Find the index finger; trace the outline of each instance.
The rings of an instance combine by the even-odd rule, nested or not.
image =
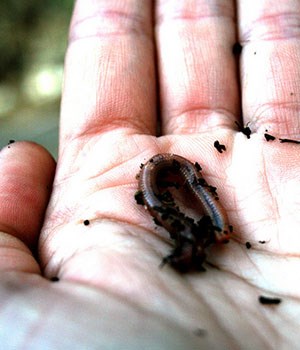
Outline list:
[[[116,129],[122,129],[131,132],[136,130],[146,133],[154,133],[153,117],[155,113],[155,101],[156,97],[155,88],[154,46],[152,38],[152,1],[148,0],[143,1],[137,0],[123,1],[113,0],[107,1],[77,0],[70,28],[70,40],[66,58],[64,92],[62,104],[61,123],[60,152],[63,152],[64,145],[69,145],[68,141],[78,139],[85,134],[91,136]]]

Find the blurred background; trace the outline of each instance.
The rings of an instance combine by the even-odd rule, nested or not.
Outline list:
[[[60,104],[64,57],[67,44],[68,29],[74,2],[73,0],[28,0],[24,1],[16,0],[0,0],[0,149],[11,140],[30,140],[43,144],[57,159],[59,110]]]

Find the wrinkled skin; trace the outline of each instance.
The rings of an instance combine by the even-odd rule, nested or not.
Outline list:
[[[300,243],[300,145],[279,142],[277,137],[300,139],[299,23],[300,5],[293,1],[249,1],[160,0],[153,3],[149,0],[106,1],[78,0],[71,23],[69,48],[67,54],[61,117],[60,151],[54,182],[55,162],[44,149],[33,143],[19,142],[4,148],[0,154],[0,280],[0,339],[4,349],[77,348],[98,349],[290,349],[299,345],[300,284],[298,280]],[[133,200],[137,185],[135,177],[141,163],[160,152],[175,153],[200,163],[206,180],[216,187],[234,230],[230,244],[209,248],[207,272],[180,275],[169,266],[158,268],[162,258],[171,250],[168,234],[155,226],[146,211]],[[283,300],[278,306],[260,305],[258,299],[259,295],[275,296]],[[244,46],[239,63],[231,51],[236,39]],[[253,130],[250,139],[237,130],[235,121]],[[215,140],[227,146],[222,155],[213,146]],[[158,117],[161,121],[161,137],[155,137]],[[264,137],[265,129],[277,139],[267,142]],[[251,249],[246,249],[245,242],[251,242]],[[50,280],[54,277],[59,277],[58,283]]]

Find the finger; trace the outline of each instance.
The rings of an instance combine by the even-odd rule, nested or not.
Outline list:
[[[242,60],[242,79],[243,113],[245,122],[251,122],[251,129],[264,131],[267,129],[274,134],[278,134],[282,137],[299,137],[300,132],[299,128],[300,122],[299,110],[300,96],[300,69],[299,65],[300,53],[299,29],[300,11],[299,3],[291,0],[280,2],[274,0],[270,1],[251,1],[241,0],[238,5],[240,16],[240,39],[243,45]]]
[[[61,152],[65,145],[70,146],[69,141],[84,136],[90,137],[116,130],[131,132],[153,133],[155,129],[155,82],[154,55],[152,35],[151,0],[142,1],[138,0],[123,1],[113,0],[107,1],[77,0],[70,29],[70,38],[65,67],[65,79],[61,121]]]
[[[39,145],[27,142],[17,142],[10,145],[1,150],[0,157],[0,270],[5,270],[9,269],[16,270],[38,272],[39,268],[31,253],[30,249],[34,250],[37,242],[49,196],[55,168],[55,163],[53,159],[47,151]]]
[[[239,110],[238,87],[235,60],[232,50],[235,40],[235,15],[233,1],[216,1],[192,0],[188,1],[176,0],[160,1],[157,6],[157,33],[160,85],[162,109],[163,129],[165,133],[190,133],[209,130],[215,127],[224,126],[232,127]]]

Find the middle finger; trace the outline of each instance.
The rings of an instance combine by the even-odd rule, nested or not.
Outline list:
[[[237,70],[232,49],[235,39],[235,15],[234,2],[226,0],[209,1],[201,0],[178,1],[170,0],[158,0],[156,19],[157,23],[158,65],[160,84],[162,123],[162,134],[187,134],[210,130],[215,127],[226,126],[231,127],[239,111],[239,86],[237,76]]]

